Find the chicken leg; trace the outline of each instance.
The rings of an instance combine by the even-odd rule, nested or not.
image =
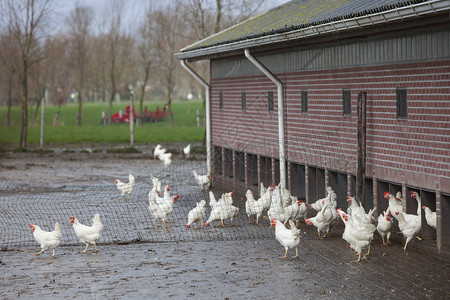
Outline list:
[[[296,255],[291,258],[298,258],[298,247],[296,247]]]
[[[361,255],[362,255],[364,260],[368,260],[367,259],[363,251],[361,251],[358,255],[358,260],[352,262],[360,262],[361,260]]]
[[[79,253],[86,253],[87,250],[89,246],[89,243],[86,242],[86,246],[84,250],[85,251],[83,251]]]
[[[285,255],[279,258],[287,258],[287,254],[288,250],[286,247]]]
[[[42,249],[42,250],[32,255],[35,256],[36,256],[44,252],[44,249]]]
[[[164,218],[162,221],[166,229],[167,227],[168,229],[168,226],[165,221]]]

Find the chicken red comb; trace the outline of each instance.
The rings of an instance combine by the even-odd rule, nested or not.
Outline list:
[[[32,228],[36,225],[32,224],[31,223],[30,228]]]
[[[204,224],[204,226],[208,226],[206,227],[210,226],[206,221]]]
[[[384,197],[387,197],[391,194],[389,192],[385,192],[384,195]]]
[[[118,183],[118,180],[116,179],[114,179],[116,184]]]
[[[425,209],[425,206],[423,204],[422,209]]]
[[[234,195],[234,191],[231,191],[230,194],[230,196],[233,196]]]
[[[185,225],[187,229],[191,227],[186,223]]]

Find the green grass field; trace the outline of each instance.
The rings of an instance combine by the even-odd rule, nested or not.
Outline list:
[[[86,143],[103,144],[117,144],[130,143],[130,123],[105,125],[100,124],[102,111],[108,112],[108,103],[84,103],[83,108],[82,126],[76,126],[78,104],[67,104],[62,107],[59,126],[52,126],[57,110],[56,106],[47,105],[45,109],[44,144],[46,148],[56,144]],[[186,102],[173,102],[172,107],[174,114],[174,126],[170,126],[165,120],[157,123],[143,123],[134,127],[134,144],[173,142],[202,142],[205,130],[203,119],[201,117],[200,127],[197,126],[196,110],[198,109],[203,118],[202,101],[194,101]],[[7,107],[0,107],[0,147],[19,147],[21,127],[21,107],[16,106],[11,108],[11,121],[10,126],[5,126]],[[40,109],[35,124],[29,122],[27,140],[27,146],[40,146],[40,132],[41,114]],[[123,113],[129,102],[123,101],[113,104],[113,114],[122,109]],[[150,110],[155,110],[157,105],[162,108],[164,103],[148,102],[143,104]],[[35,107],[31,107],[29,113],[30,120]]]

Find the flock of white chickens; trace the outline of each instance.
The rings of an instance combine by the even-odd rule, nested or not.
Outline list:
[[[405,253],[408,243],[415,237],[420,239],[419,234],[422,228],[421,219],[421,209],[425,210],[425,219],[430,226],[436,229],[436,213],[431,211],[428,207],[422,206],[420,197],[417,192],[412,191],[410,196],[418,202],[417,214],[408,214],[403,212],[400,192],[395,196],[388,192],[384,193],[384,197],[390,202],[387,210],[380,214],[377,220],[373,217],[374,209],[366,213],[363,207],[353,197],[347,196],[348,207],[346,212],[337,207],[336,194],[331,187],[327,187],[327,196],[310,204],[305,203],[294,196],[285,187],[272,185],[266,188],[261,182],[260,197],[256,200],[251,190],[246,191],[245,211],[248,217],[248,222],[252,224],[252,217],[256,224],[260,225],[260,218],[264,217],[270,221],[271,226],[275,227],[275,237],[285,249],[283,259],[287,257],[288,250],[295,249],[297,254],[292,258],[298,257],[298,247],[300,240],[299,222],[303,221],[308,225],[316,226],[319,240],[329,236],[329,230],[341,219],[345,226],[342,238],[348,243],[348,247],[355,251],[358,256],[357,262],[365,259],[370,252],[370,246],[376,231],[381,235],[383,245],[389,245],[392,226],[394,217],[398,222],[398,227],[406,240],[403,249]],[[208,219],[204,222],[206,214],[206,200],[201,200],[189,211],[185,225],[189,229],[195,222],[195,229],[210,225],[215,222],[224,227],[227,220],[234,226],[234,221],[240,209],[233,205],[233,192],[223,193],[218,200],[212,191],[209,191],[209,198],[210,213]],[[161,189],[161,182],[158,178],[151,176],[153,186],[148,195],[149,210],[154,219],[152,227],[157,227],[156,223],[159,219],[167,228],[168,219],[173,212],[174,204],[180,196],[170,194],[170,185],[165,186],[163,193]],[[83,225],[75,217],[69,217],[77,238],[87,246],[81,253],[85,253],[91,243],[98,252],[97,244],[103,227],[99,214],[95,214],[91,226]],[[41,246],[41,251],[33,255],[40,254],[50,247],[55,256],[55,248],[59,246],[61,237],[61,225],[56,222],[54,231],[48,232],[41,229],[36,225],[31,225],[34,237]],[[117,188],[121,193],[120,201],[126,194],[129,200],[135,184],[135,178],[130,173],[129,182],[125,183],[115,178]],[[193,169],[193,175],[197,183],[203,191],[208,190],[211,183],[211,174],[200,175]],[[155,149],[154,155],[163,161],[167,169],[171,162],[171,155],[158,145]],[[308,211],[317,211],[314,217],[307,218]],[[185,156],[189,157],[190,145],[184,149]]]

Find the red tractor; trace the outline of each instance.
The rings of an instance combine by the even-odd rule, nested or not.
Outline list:
[[[130,121],[130,106],[127,106],[124,114],[121,109],[120,111],[116,113],[111,116],[111,123],[129,123]],[[108,117],[104,116],[104,113],[102,113],[102,123],[106,123],[108,121]],[[135,123],[136,121],[137,115],[135,111],[135,109],[133,106],[133,119]]]

